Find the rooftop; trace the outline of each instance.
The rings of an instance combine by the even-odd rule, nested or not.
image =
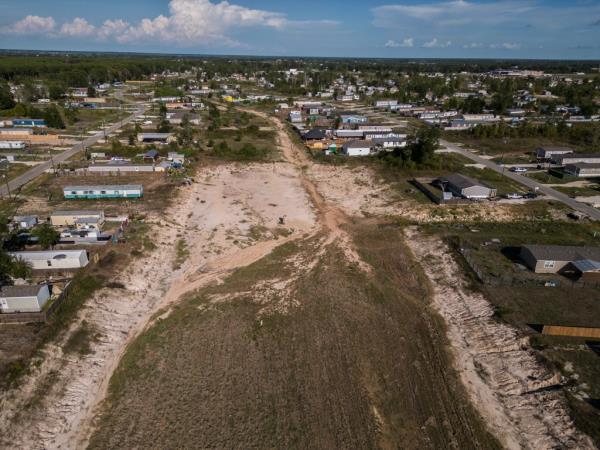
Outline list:
[[[533,255],[535,259],[540,260],[569,261],[591,260],[600,262],[600,247],[576,246],[539,245],[526,245],[522,247],[528,250]]]
[[[141,185],[93,185],[89,186],[65,186],[62,191],[76,191],[97,190],[130,190],[141,189],[144,187]]]
[[[18,286],[2,286],[0,289],[0,296],[5,297],[24,297],[37,296],[38,292],[46,285],[20,285]]]
[[[103,215],[104,213],[103,211],[85,210],[74,210],[70,211],[64,210],[59,210],[61,211],[56,211],[52,213],[51,212],[51,216],[86,216]]]
[[[475,186],[482,186],[487,188],[491,188],[487,184],[469,177],[456,173],[441,177],[438,179],[443,182],[446,182],[461,189],[469,188]]]

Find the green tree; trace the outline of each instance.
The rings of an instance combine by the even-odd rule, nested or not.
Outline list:
[[[439,145],[440,130],[435,127],[427,127],[419,130],[416,135],[409,140],[408,146],[411,155],[410,159],[418,165],[421,165],[429,162],[433,159],[435,151]]]
[[[0,109],[9,109],[13,108],[16,104],[14,100],[8,84],[4,83],[0,83]]]
[[[52,248],[59,242],[60,238],[60,233],[56,230],[48,223],[44,223],[33,230],[32,234],[38,238],[38,243],[44,250]]]

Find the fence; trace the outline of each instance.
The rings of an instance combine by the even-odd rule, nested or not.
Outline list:
[[[40,312],[32,313],[16,313],[0,314],[0,324],[9,324],[32,323],[45,323],[52,314],[59,308],[66,298],[69,290],[70,282],[67,282],[63,291],[46,309]]]
[[[521,276],[494,276],[490,275],[480,267],[476,260],[470,253],[469,249],[460,246],[458,250],[470,268],[476,275],[479,281],[484,284],[492,286],[513,286],[517,287],[522,286],[562,287],[575,288],[600,288],[600,283],[594,283],[570,280],[564,277],[551,278],[553,279],[528,276],[524,274]]]

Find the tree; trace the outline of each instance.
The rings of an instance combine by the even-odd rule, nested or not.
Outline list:
[[[417,133],[416,136],[409,140],[408,147],[411,153],[411,160],[418,164],[423,164],[428,162],[433,158],[435,150],[436,150],[439,144],[440,130],[435,127],[428,127],[420,129]]]
[[[52,248],[59,242],[60,238],[60,233],[47,223],[44,223],[33,230],[32,234],[38,238],[38,242],[41,247],[45,250]]]
[[[46,108],[43,113],[43,117],[45,120],[48,127],[59,129],[64,129],[65,125],[62,117],[57,107],[53,104]]]
[[[66,89],[65,85],[61,83],[56,82],[51,84],[50,84],[48,88],[48,94],[50,99],[53,100],[59,100],[63,98],[65,94],[66,90]]]
[[[0,109],[9,109],[13,108],[16,104],[14,100],[8,84],[4,83],[0,83]]]

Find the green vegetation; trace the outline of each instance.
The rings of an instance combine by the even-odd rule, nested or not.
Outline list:
[[[180,269],[183,264],[189,256],[189,250],[186,241],[183,239],[179,239],[176,244],[176,251],[175,260],[173,264],[173,269],[176,270]]]
[[[60,238],[60,233],[51,225],[47,223],[38,226],[33,230],[32,234],[38,238],[38,244],[45,250],[52,248],[59,242]]]

